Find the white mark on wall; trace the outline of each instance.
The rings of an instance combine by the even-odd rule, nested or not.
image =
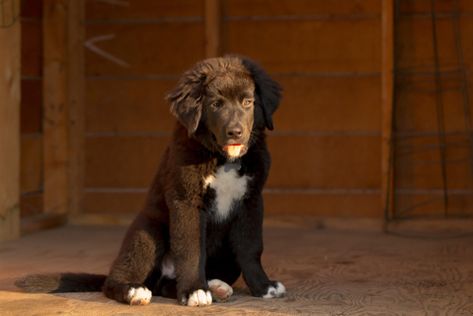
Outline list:
[[[115,38],[115,34],[109,34],[105,35],[102,35],[93,37],[84,42],[84,46],[89,49],[89,50],[106,59],[113,63],[125,68],[129,68],[130,66],[127,62],[96,46],[95,44],[99,42],[111,40],[111,39]]]

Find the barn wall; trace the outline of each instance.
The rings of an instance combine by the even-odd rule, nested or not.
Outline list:
[[[380,108],[380,33],[379,0],[342,2],[324,1],[223,1],[222,49],[224,53],[237,53],[249,56],[260,62],[282,85],[285,91],[280,111],[275,115],[276,130],[268,139],[274,161],[265,196],[268,213],[288,214],[343,215],[379,216],[380,140],[379,124]],[[108,59],[90,50],[86,54],[87,92],[87,120],[85,195],[85,212],[114,214],[135,212],[139,209],[174,123],[162,98],[173,87],[179,74],[204,56],[204,1],[132,1],[128,7],[114,6],[100,1],[87,1],[87,40],[106,39],[95,44],[119,60]]]
[[[276,130],[270,134],[269,143],[273,159],[273,166],[265,193],[267,212],[271,214],[305,214],[329,216],[382,216],[380,196],[381,178],[380,85],[381,41],[380,0],[331,1],[307,0],[224,0],[222,11],[221,48],[224,53],[237,53],[249,56],[258,61],[281,83],[285,91],[281,108],[275,115]],[[145,194],[170,135],[174,123],[163,97],[175,84],[179,75],[197,61],[205,57],[204,1],[154,1],[136,0],[118,3],[88,0],[86,4],[86,153],[84,213],[116,216],[134,214],[142,206]],[[430,0],[414,1],[401,1],[401,19],[397,29],[399,44],[398,67],[420,73],[433,64],[429,8]],[[399,132],[436,134],[434,92],[430,89],[399,89],[396,127]],[[435,163],[418,165],[402,158],[396,161],[398,168],[398,205],[409,205],[438,190],[438,167]],[[438,19],[441,64],[451,66],[455,61],[452,38],[452,0],[437,1],[441,13]],[[448,167],[452,186],[457,189],[452,203],[461,209],[470,207],[467,189],[471,187],[467,161]],[[458,91],[449,90],[444,96],[447,105],[446,126],[452,137],[466,137]],[[466,63],[469,68],[473,57],[472,42],[468,40],[473,32],[473,3],[460,0],[462,14],[460,18]],[[467,150],[453,147],[448,157],[465,157]],[[432,143],[432,139],[408,139],[412,141]],[[419,212],[432,212],[428,209]]]
[[[21,70],[22,74],[21,83],[21,119],[20,123],[21,133],[21,217],[23,218],[41,214],[43,209],[42,134],[42,16],[42,1],[21,1],[22,6],[21,11],[21,43],[22,47],[21,64]]]
[[[397,214],[401,217],[451,215],[460,216],[473,214],[473,147],[471,129],[467,121],[473,121],[473,116],[464,102],[465,91],[471,96],[471,68],[473,60],[473,50],[471,38],[473,33],[473,1],[458,1],[461,14],[457,20],[453,14],[456,8],[457,1],[437,1],[437,23],[438,58],[441,73],[440,78],[442,110],[438,110],[436,101],[435,58],[433,47],[432,22],[430,11],[430,0],[417,1],[401,1],[401,13],[397,30],[397,69],[398,67],[395,121],[396,138],[395,143],[395,162],[396,188],[395,205]],[[438,131],[443,124],[445,132],[445,164],[448,202],[445,210],[443,195],[443,181],[441,165],[441,138]],[[463,55],[467,81],[463,76],[459,52]],[[455,42],[456,22],[459,41]],[[443,116],[442,123],[437,122],[439,115]],[[461,48],[457,50],[458,42]]]

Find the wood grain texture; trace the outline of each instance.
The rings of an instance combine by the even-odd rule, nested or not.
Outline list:
[[[44,196],[42,191],[35,191],[33,192],[22,193],[20,200],[20,215],[22,220],[31,216],[36,216],[42,214],[44,209],[44,205],[43,198]]]
[[[21,137],[21,156],[20,182],[21,192],[24,193],[42,190],[42,182],[43,178],[42,169],[43,165],[42,156],[43,146],[41,134],[27,135],[23,134]]]
[[[2,43],[2,49],[0,49],[0,159],[0,241],[4,240],[17,238],[19,235],[19,207],[20,185],[20,126],[21,68],[20,70],[21,29],[20,22],[16,21],[11,26],[4,28],[0,28],[0,43]],[[11,1],[10,5],[19,5],[19,1]],[[10,7],[6,3],[5,8]]]
[[[407,138],[397,140],[396,163],[396,186],[400,189],[437,189],[442,187],[442,182],[440,168],[438,137],[434,132],[433,134],[420,137]],[[464,133],[452,134],[446,136],[447,144],[446,154],[447,156],[446,165],[448,177],[448,187],[453,190],[458,189],[471,189],[473,185],[473,180],[471,177],[470,167],[472,169],[470,157],[471,149],[468,142],[468,135]]]
[[[44,176],[44,212],[49,213],[67,213],[69,205],[69,196],[68,157],[69,143],[68,126],[67,69],[67,1],[63,0],[44,0],[43,33],[43,148]]]
[[[269,136],[269,146],[272,157],[272,167],[268,181],[267,187],[306,188],[379,188],[380,169],[379,164],[380,157],[379,136],[299,136],[295,137],[290,136]],[[167,145],[168,137],[160,137],[144,136],[140,137],[124,136],[116,137],[91,137],[86,140],[86,187],[132,187],[147,188],[156,170],[162,154]]]
[[[110,22],[137,20],[148,21],[168,17],[203,17],[204,13],[204,0],[177,0],[173,1],[163,0],[155,0],[151,1],[147,0],[115,1],[104,1],[86,0],[86,16],[88,20]]]
[[[401,13],[418,14],[430,14],[431,8],[431,4],[430,0],[418,0],[416,1],[401,1],[400,4],[400,9],[399,7]],[[442,13],[452,13],[452,6],[458,1],[454,1],[436,1],[435,6],[437,12]],[[458,0],[459,7],[462,12],[469,12],[473,11],[473,3],[468,0]]]
[[[359,14],[367,14],[378,15],[380,11],[380,2],[377,0],[363,0],[341,1],[311,0],[280,0],[276,1],[268,0],[223,0],[225,8],[225,15],[230,16],[295,16],[314,17],[326,15],[343,15],[348,18],[348,17]]]
[[[316,77],[275,75],[274,77],[283,87],[283,95],[282,104],[274,116],[276,132],[331,132],[378,133],[380,125],[380,80],[379,76],[369,77]],[[87,103],[86,112],[87,132],[93,134],[112,132],[138,133],[163,132],[172,132],[175,122],[169,111],[169,106],[164,99],[165,95],[174,88],[177,79],[161,80],[101,80],[88,78],[87,83]],[[334,91],[343,91],[343,93],[334,93]]]
[[[434,57],[431,30],[431,22],[430,18],[402,18],[399,23],[397,39],[399,37],[398,50],[399,68],[404,69],[411,67],[421,71],[433,71]],[[457,67],[457,57],[455,49],[455,41],[453,20],[449,18],[439,18],[437,21],[437,34],[439,46],[438,48],[440,65],[444,68],[453,68]],[[469,16],[461,16],[460,21],[462,32],[463,52],[466,64],[470,66],[473,61],[473,45],[470,40],[470,35],[473,31],[473,19]]]
[[[165,95],[171,91],[177,83],[177,79],[171,80],[98,80],[88,79],[86,82],[86,132],[91,133],[122,132],[170,132],[174,129],[175,120],[170,113],[169,106],[165,100]]]
[[[205,32],[203,23],[193,23],[180,22],[176,23],[154,24],[118,24],[114,25],[104,24],[88,24],[86,30],[86,37],[87,41],[105,36],[109,39],[93,43],[97,47],[121,60],[123,64],[118,64],[88,49],[85,56],[86,60],[86,74],[90,76],[124,76],[128,78],[143,75],[178,75],[198,61],[205,58]]]
[[[37,19],[26,19],[21,21],[22,27],[22,35],[21,42],[22,46],[21,55],[22,75],[31,76],[41,76],[42,72],[42,33],[41,20]],[[34,1],[40,3],[43,1]]]
[[[381,42],[382,48],[381,101],[382,114],[381,125],[382,138],[381,141],[381,195],[380,206],[385,215],[386,219],[390,217],[394,206],[393,193],[394,175],[393,152],[393,142],[392,138],[393,132],[393,116],[394,98],[395,94],[394,85],[395,56],[394,47],[395,39],[394,35],[395,23],[394,17],[395,11],[395,4],[393,0],[382,0],[382,21]]]
[[[246,286],[239,280],[235,286],[235,293],[228,302],[215,304],[205,308],[190,308],[177,305],[175,300],[153,297],[149,306],[132,307],[109,300],[100,293],[32,294],[18,293],[13,284],[15,279],[25,274],[65,271],[78,271],[96,273],[107,273],[125,232],[124,228],[98,226],[90,227],[68,227],[36,234],[16,241],[2,244],[0,267],[0,309],[1,313],[22,315],[68,313],[72,315],[82,315],[85,309],[91,314],[108,315],[138,313],[142,315],[168,314],[175,315],[385,315],[471,315],[473,311],[473,284],[472,280],[473,240],[470,228],[462,231],[471,233],[460,238],[424,238],[426,230],[417,237],[405,238],[373,231],[361,231],[357,220],[349,220],[351,225],[341,229],[323,229],[325,223],[313,218],[302,218],[267,219],[264,231],[265,247],[263,263],[271,279],[282,281],[288,289],[285,298],[267,300],[249,296]]]
[[[225,36],[223,44],[224,53],[236,53],[249,56],[258,61],[270,72],[378,72],[380,68],[381,54],[379,41],[380,35],[379,20],[375,19],[371,20],[349,21],[344,20],[328,21],[300,20],[281,21],[231,20],[224,23],[224,30]]]
[[[70,198],[68,208],[68,213],[79,213],[82,209],[85,160],[84,146],[85,140],[85,60],[84,56],[85,24],[85,0],[76,0],[69,3],[67,14],[67,55],[68,59],[67,84],[68,124],[69,162],[68,166],[69,180],[69,190]]]
[[[20,123],[21,133],[41,133],[42,129],[42,83],[41,79],[22,79],[21,82],[21,119]]]
[[[336,190],[326,190],[322,189],[311,191],[294,191],[281,189],[276,192],[270,190],[264,194],[265,208],[265,213],[269,215],[308,215],[326,217],[359,217],[380,218],[379,205],[379,191],[375,190],[362,190],[352,191],[344,189]],[[146,189],[130,190],[99,190],[86,191],[84,198],[84,214],[98,217],[103,216],[109,216],[110,218],[102,217],[100,223],[105,224],[112,224],[116,222],[117,218],[128,219],[141,210],[144,204],[146,196]]]
[[[222,0],[205,0],[205,50],[207,59],[208,58],[221,56],[221,36],[222,14],[222,7],[221,9]]]

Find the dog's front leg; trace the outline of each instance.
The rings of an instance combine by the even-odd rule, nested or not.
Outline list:
[[[268,298],[280,297],[284,295],[286,291],[284,285],[280,282],[270,280],[264,270],[261,263],[261,257],[263,250],[262,230],[263,214],[263,204],[262,197],[246,201],[241,212],[232,226],[230,236],[232,245],[237,261],[241,268],[243,277],[249,288],[253,296]]]
[[[175,199],[171,202],[170,213],[170,237],[171,251],[175,266],[177,285],[177,299],[180,304],[191,306],[201,306],[210,305],[212,301],[211,293],[208,291],[208,287],[205,275],[205,263],[206,259],[205,250],[205,222],[202,218],[198,203],[192,203],[192,201],[180,201]]]

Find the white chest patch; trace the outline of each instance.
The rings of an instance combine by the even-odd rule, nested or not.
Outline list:
[[[231,163],[228,163],[217,168],[216,173],[208,176],[204,179],[204,186],[205,188],[209,187],[215,190],[216,195],[212,206],[215,213],[215,221],[222,221],[226,219],[230,213],[233,204],[237,201],[242,199],[246,192],[249,177],[245,175],[241,177],[238,173],[239,165]]]

